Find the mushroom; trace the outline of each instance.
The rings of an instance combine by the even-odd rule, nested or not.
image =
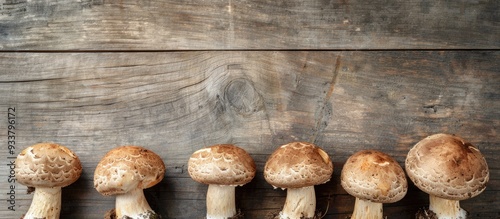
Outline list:
[[[279,218],[284,219],[315,218],[316,200],[314,185],[322,184],[329,181],[333,172],[333,165],[331,160],[326,152],[314,144],[305,142],[293,142],[288,144],[283,145],[274,151],[268,159],[264,168],[264,174],[265,180],[275,188],[287,189],[286,201],[282,210],[279,214]]]
[[[163,179],[165,172],[165,166],[161,158],[156,154],[150,150],[137,146],[122,146],[110,150],[101,160],[98,164],[94,173],[94,186],[97,191],[102,194],[108,196],[112,195],[116,196],[115,205],[115,214],[118,219],[149,219],[161,217],[153,211],[149,205],[144,195],[143,189],[149,188],[157,184]]]
[[[428,215],[434,214],[439,218],[467,218],[467,212],[460,207],[459,201],[474,197],[483,192],[489,179],[489,170],[485,159],[478,149],[470,143],[457,136],[442,133],[432,135],[425,138],[418,142],[408,153],[405,165],[408,176],[419,189],[429,194],[429,208],[430,212],[422,212]]]
[[[405,195],[408,189],[406,177],[402,168],[393,158],[386,154],[375,150],[362,150],[349,157],[344,166],[341,173],[341,185],[348,193],[356,198],[353,213],[350,219],[383,219],[383,203],[392,203],[401,200]]]
[[[35,188],[33,199],[28,211],[24,216],[25,219],[43,218],[50,219],[58,219],[60,215],[61,205],[61,188],[69,185],[75,182],[80,176],[82,171],[82,167],[79,159],[72,151],[65,147],[54,143],[39,143],[24,149],[17,157],[15,163],[15,175],[17,182],[27,186]]]
[[[231,144],[220,144],[200,149],[194,152],[188,161],[188,172],[192,179],[200,183],[208,184],[208,189],[206,199],[206,206],[207,208],[206,219],[216,219],[237,218],[237,213],[235,203],[235,187],[244,185],[252,180],[255,176],[256,168],[254,161],[248,153],[243,149]]]

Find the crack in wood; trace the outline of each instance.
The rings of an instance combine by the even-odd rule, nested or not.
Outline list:
[[[40,82],[53,81],[60,80],[63,78],[45,78],[41,79],[35,79],[19,80],[5,81],[1,81],[0,79],[0,84],[4,84],[19,83],[31,83]]]
[[[309,141],[309,142],[313,143],[315,142],[317,137],[321,131],[322,129],[322,123],[325,123],[325,127],[328,125],[326,120],[325,119],[326,114],[328,105],[327,107],[328,102],[332,95],[334,91],[335,86],[337,82],[338,77],[341,63],[341,57],[339,54],[336,59],[335,66],[330,84],[328,91],[327,91],[322,103],[321,110],[318,117],[317,118],[316,124],[314,128],[315,133],[314,131],[313,135]]]

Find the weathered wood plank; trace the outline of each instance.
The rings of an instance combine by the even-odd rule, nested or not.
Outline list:
[[[72,1],[68,0],[52,1],[0,0],[0,50],[204,50],[289,49],[500,49],[500,14],[500,2],[495,0],[477,1],[409,1],[393,0],[373,2],[359,1],[304,1],[296,0],[262,1],[258,0],[242,1],[222,0],[212,1],[176,1],[126,0],[118,1],[90,0]]]
[[[279,145],[297,140],[310,141],[322,147],[331,155],[335,165],[334,177],[329,183],[317,187],[319,209],[328,210],[325,218],[342,218],[351,212],[354,200],[339,185],[340,170],[347,157],[358,150],[366,148],[379,149],[393,156],[403,165],[406,153],[417,141],[430,134],[441,132],[458,134],[479,147],[486,157],[491,170],[491,180],[485,192],[476,198],[461,202],[464,208],[471,211],[475,218],[494,218],[499,216],[500,178],[499,138],[496,131],[500,123],[500,51],[395,52],[391,51],[367,52],[261,52],[213,52],[78,53],[0,53],[0,106],[3,113],[0,120],[0,140],[7,144],[7,108],[16,107],[16,154],[25,147],[40,141],[54,141],[67,146],[80,156],[84,169],[81,179],[63,191],[63,218],[102,218],[103,213],[113,207],[114,198],[100,196],[93,188],[93,170],[104,153],[115,146],[129,144],[142,145],[160,154],[167,166],[166,178],[159,184],[145,192],[152,206],[167,218],[202,218],[205,210],[204,200],[207,187],[190,180],[186,170],[187,160],[192,152],[204,146],[220,143],[233,143],[244,148],[254,157],[259,171],[257,177],[248,185],[237,188],[239,206],[252,218],[264,218],[266,214],[279,210],[284,201],[285,191],[274,190],[263,179],[262,170],[268,155]],[[0,197],[2,201],[0,219],[17,218],[29,208],[32,195],[26,195],[24,186],[9,183],[9,151],[5,146],[0,150]],[[412,186],[407,196],[401,201],[387,206],[386,214],[395,218],[410,218],[416,209],[428,203],[427,196]],[[15,212],[8,210],[9,185],[15,185]]]

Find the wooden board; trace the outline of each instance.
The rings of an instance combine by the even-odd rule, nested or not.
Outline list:
[[[81,158],[84,169],[82,177],[74,184],[64,189],[62,218],[101,218],[105,212],[113,207],[114,198],[101,196],[93,188],[93,170],[105,152],[116,146],[131,144],[144,146],[156,152],[164,159],[167,169],[166,177],[160,184],[145,191],[151,206],[166,218],[202,218],[204,214],[206,185],[199,184],[190,179],[186,169],[187,160],[192,152],[204,146],[220,143],[233,143],[246,149],[256,161],[258,173],[255,179],[247,185],[237,188],[238,205],[249,218],[261,218],[280,209],[284,202],[285,192],[273,189],[263,178],[262,169],[269,154],[277,147],[288,142],[300,140],[313,142],[325,149],[334,161],[335,168],[333,180],[316,188],[319,210],[327,211],[325,218],[344,218],[352,211],[354,200],[339,185],[339,176],[343,163],[353,153],[362,149],[378,149],[389,154],[402,164],[409,149],[418,141],[430,134],[441,132],[457,134],[479,147],[489,163],[491,178],[487,188],[480,196],[462,202],[462,207],[470,211],[475,218],[500,218],[500,169],[498,128],[500,124],[500,51],[382,51],[374,52],[282,51],[208,51],[204,52],[164,52],[92,53],[85,52],[41,53],[0,53],[0,123],[0,138],[4,145],[0,151],[0,218],[19,218],[28,208],[32,195],[25,195],[25,188],[18,183],[8,183],[10,155],[7,147],[8,109],[15,108],[15,155],[29,145],[44,141],[55,141],[70,148]],[[411,185],[408,195],[400,202],[385,205],[385,214],[392,218],[411,218],[418,208],[428,203],[427,196]],[[15,211],[10,211],[8,199],[11,185],[15,186]],[[85,9],[89,12],[115,6],[105,4]],[[61,46],[66,48],[67,44],[63,41]]]
[[[333,1],[312,1],[290,0],[267,1],[253,0],[246,1],[220,0],[212,1],[108,0],[62,0],[54,1],[0,0],[0,50],[100,50],[251,50],[338,49],[383,49],[500,49],[500,43],[500,2],[495,0],[475,1],[405,1],[398,0],[378,1],[347,0]]]

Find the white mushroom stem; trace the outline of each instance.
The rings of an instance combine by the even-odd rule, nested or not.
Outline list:
[[[61,206],[61,188],[59,187],[46,188],[40,187],[36,187],[31,205],[28,211],[24,216],[24,219],[44,218],[49,219],[59,219],[60,212]]]
[[[467,212],[461,208],[460,209],[459,201],[457,200],[452,200],[440,198],[436,196],[430,194],[429,199],[430,203],[429,206],[429,210],[433,211],[439,219],[459,219],[457,218],[465,219],[467,216]]]
[[[138,188],[130,191],[124,194],[116,195],[115,208],[117,218],[122,218],[123,216],[127,216],[134,219],[139,218],[143,218],[150,213],[154,213],[154,212],[149,205],[145,197],[142,189]]]
[[[383,217],[383,204],[370,201],[371,200],[361,199],[356,197],[353,214],[352,213],[351,219],[382,219]]]
[[[287,188],[287,195],[284,207],[280,214],[280,219],[292,219],[309,218],[313,218],[315,213],[316,204],[316,200],[314,186],[307,186],[309,187],[295,188]]]
[[[227,185],[220,185],[210,184],[208,187],[206,202],[207,209],[207,213],[206,218],[209,219],[224,219],[232,217],[236,215],[235,196],[235,186]]]

